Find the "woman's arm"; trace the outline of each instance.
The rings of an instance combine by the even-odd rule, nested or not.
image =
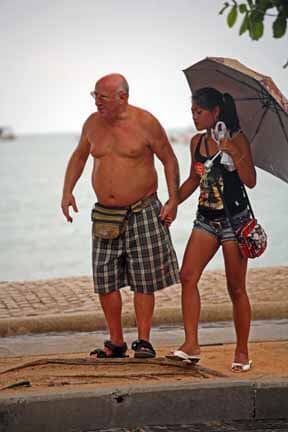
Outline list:
[[[180,187],[179,192],[179,204],[186,200],[197,188],[198,187],[200,182],[200,178],[198,174],[195,172],[193,162],[195,150],[195,147],[199,139],[199,135],[195,135],[191,140],[190,147],[191,160],[191,164],[189,176],[183,183]]]
[[[220,145],[220,149],[225,152],[229,154],[232,158],[238,173],[241,180],[247,187],[252,188],[256,185],[256,171],[254,166],[250,144],[242,131],[241,131],[233,135],[232,139],[227,139],[221,140]]]

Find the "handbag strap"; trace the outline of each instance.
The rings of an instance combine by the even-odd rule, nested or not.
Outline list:
[[[255,218],[254,213],[252,208],[251,203],[248,196],[245,186],[243,183],[244,182],[240,182],[242,183],[242,187],[243,193],[247,202],[249,210],[253,219]]]
[[[225,201],[223,191],[222,193],[221,187],[218,181],[218,179],[215,179],[216,186],[223,203],[224,210],[232,228],[234,230],[232,222],[232,217],[229,209]]]
[[[220,185],[217,178],[214,175],[214,179],[216,184],[217,189],[222,200],[225,213],[229,220],[231,226],[233,229],[231,218],[232,220],[231,214],[225,201],[224,196],[221,189]],[[208,157],[210,157],[206,135],[205,134],[205,138],[204,142],[206,151]]]
[[[234,230],[232,222],[232,217],[230,211],[224,198],[224,195],[219,184],[218,179],[214,178],[215,180],[216,186],[223,203],[224,210],[232,228]],[[241,183],[241,187],[247,203],[248,207],[248,208],[253,219],[255,218],[254,213],[252,209],[251,203],[248,196],[246,189],[242,181]]]
[[[231,221],[232,217],[226,202],[225,203],[224,195],[222,191],[219,182],[217,181],[219,180],[214,177],[215,183],[222,200],[223,204],[224,210],[230,222],[231,227],[232,226],[232,222]],[[241,180],[240,177],[239,179],[241,183],[241,187],[243,194],[245,198],[251,215],[253,219],[255,218],[254,214],[245,186]],[[206,152],[208,157],[210,157],[208,146],[207,138],[205,134],[205,140],[204,140]]]

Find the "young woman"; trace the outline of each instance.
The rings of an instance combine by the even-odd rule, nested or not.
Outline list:
[[[246,200],[243,194],[242,183],[252,189],[256,183],[256,174],[253,162],[249,143],[241,130],[234,100],[227,92],[223,94],[214,88],[204,87],[195,92],[192,99],[192,115],[197,130],[206,132],[195,135],[191,141],[191,168],[189,176],[185,182],[181,185],[179,195],[180,203],[184,201],[200,186],[200,193],[196,218],[192,232],[186,248],[181,270],[182,296],[182,307],[185,335],[185,340],[179,349],[167,356],[184,360],[196,361],[200,360],[200,347],[198,341],[198,325],[200,313],[200,298],[197,284],[205,267],[213,257],[221,245],[224,258],[227,286],[233,306],[233,315],[236,334],[236,347],[232,367],[233,371],[241,372],[249,370],[252,363],[249,359],[248,350],[248,344],[251,316],[251,310],[245,283],[247,267],[247,259],[241,255],[234,232],[226,215],[219,190],[220,186],[226,204],[232,217],[233,226],[236,230],[250,218]],[[226,138],[217,143],[211,135],[218,121],[223,121],[228,129],[230,138]],[[212,159],[219,149],[229,155],[233,167],[227,168],[221,161],[221,156],[217,157],[209,170],[204,166],[205,162]]]

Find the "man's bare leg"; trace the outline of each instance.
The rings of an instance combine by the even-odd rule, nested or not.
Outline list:
[[[155,298],[153,294],[134,293],[134,304],[137,324],[138,332],[138,338],[144,340],[149,341],[150,337],[150,332],[152,323],[152,319],[154,310]]]
[[[100,301],[105,317],[107,325],[109,330],[110,338],[111,342],[116,345],[122,345],[124,342],[122,324],[121,316],[122,310],[122,302],[121,293],[118,291],[114,291],[107,294],[99,294]]]

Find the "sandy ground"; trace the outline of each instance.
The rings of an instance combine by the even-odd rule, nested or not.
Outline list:
[[[250,355],[253,362],[253,367],[249,372],[241,373],[234,373],[230,370],[234,346],[229,344],[202,347],[201,362],[194,366],[185,365],[181,362],[165,360],[165,355],[173,346],[156,346],[158,355],[157,359],[145,360],[133,359],[133,353],[129,351],[130,357],[126,359],[92,361],[88,358],[86,353],[80,354],[63,354],[44,356],[23,356],[0,359],[0,396],[11,396],[40,393],[45,394],[54,392],[103,388],[113,388],[113,391],[121,390],[121,386],[172,383],[203,382],[222,379],[226,380],[245,379],[254,380],[288,378],[288,341],[276,341],[272,342],[256,342],[250,344]]]

